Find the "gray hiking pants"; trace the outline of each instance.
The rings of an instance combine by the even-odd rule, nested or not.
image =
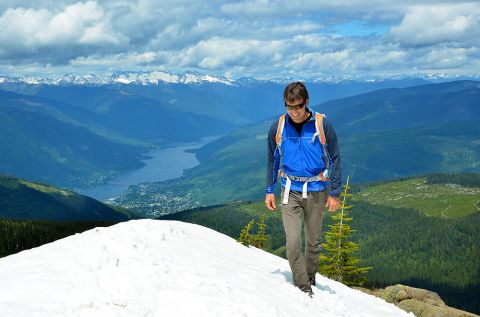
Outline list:
[[[318,268],[319,258],[322,247],[322,224],[327,195],[326,191],[316,192],[309,192],[306,199],[302,199],[302,192],[290,191],[288,204],[281,206],[283,223],[286,236],[286,248],[287,258],[292,271],[293,284],[304,291],[310,288],[309,278],[314,277]],[[303,214],[304,220],[305,244],[305,257],[302,253],[301,246],[301,218]],[[283,198],[284,192],[282,187],[281,197]]]

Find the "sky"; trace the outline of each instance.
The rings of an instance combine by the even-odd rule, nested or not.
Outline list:
[[[443,74],[450,76],[480,76],[480,1],[452,0],[291,0],[287,1],[263,0],[210,1],[166,0],[95,0],[91,1],[63,0],[1,0],[0,8],[0,75],[59,75],[67,73],[103,75],[120,71],[168,71],[174,73],[193,71],[230,78],[251,77],[262,79],[293,77],[301,78],[322,77],[386,77]]]
[[[0,309],[3,317],[93,317],[170,316],[181,317],[201,316],[242,317],[246,316],[277,317],[304,316],[344,317],[414,317],[413,313],[408,313],[383,300],[317,274],[313,299],[293,285],[290,268],[287,260],[253,247],[247,248],[228,236],[198,225],[174,221],[154,220],[135,220],[104,228],[97,228],[78,234],[29,250],[0,259]]]

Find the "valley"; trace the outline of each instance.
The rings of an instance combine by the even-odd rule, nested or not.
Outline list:
[[[8,234],[0,247],[8,253],[39,245],[102,223],[106,225],[142,217],[178,220],[200,224],[236,238],[249,219],[267,215],[268,236],[267,250],[285,258],[285,237],[279,212],[267,212],[264,206],[266,135],[269,128],[282,111],[279,93],[283,84],[271,82],[254,83],[168,83],[159,81],[154,85],[131,83],[108,83],[94,86],[11,83],[0,83],[1,138],[0,173],[18,176],[3,176],[1,225]],[[375,267],[368,275],[368,287],[374,288],[397,283],[426,288],[438,292],[452,306],[477,312],[478,264],[480,189],[480,144],[477,139],[480,134],[480,83],[473,81],[456,81],[400,88],[401,83],[348,96],[348,87],[363,90],[369,85],[312,83],[312,94],[317,94],[334,85],[338,97],[312,103],[312,109],[325,113],[334,126],[340,142],[343,176],[351,175],[353,199],[352,226],[358,232],[353,239],[361,246],[358,254],[366,266]],[[104,204],[73,192],[86,187],[95,187],[92,192],[79,192],[96,197],[114,198]],[[324,231],[332,221],[326,216]],[[12,236],[22,242],[12,246]],[[256,101],[263,97],[265,101],[260,108]]]

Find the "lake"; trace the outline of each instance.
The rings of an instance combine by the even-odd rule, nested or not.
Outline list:
[[[107,184],[81,190],[77,190],[78,193],[103,201],[109,200],[120,195],[131,185],[148,182],[162,181],[181,177],[185,169],[196,167],[199,163],[194,154],[185,151],[199,148],[208,143],[220,137],[214,136],[204,138],[197,142],[177,145],[164,148],[155,149],[145,154],[152,158],[143,161],[146,165],[139,169],[130,171],[120,175],[116,178],[112,180]]]

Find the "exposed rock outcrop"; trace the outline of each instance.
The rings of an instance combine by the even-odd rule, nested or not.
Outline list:
[[[394,304],[400,308],[408,312],[412,312],[416,317],[480,317],[479,315],[471,313],[447,306],[437,293],[427,290],[398,284],[393,286],[389,286],[384,289],[372,290],[361,288],[358,289],[381,298],[390,303]]]

